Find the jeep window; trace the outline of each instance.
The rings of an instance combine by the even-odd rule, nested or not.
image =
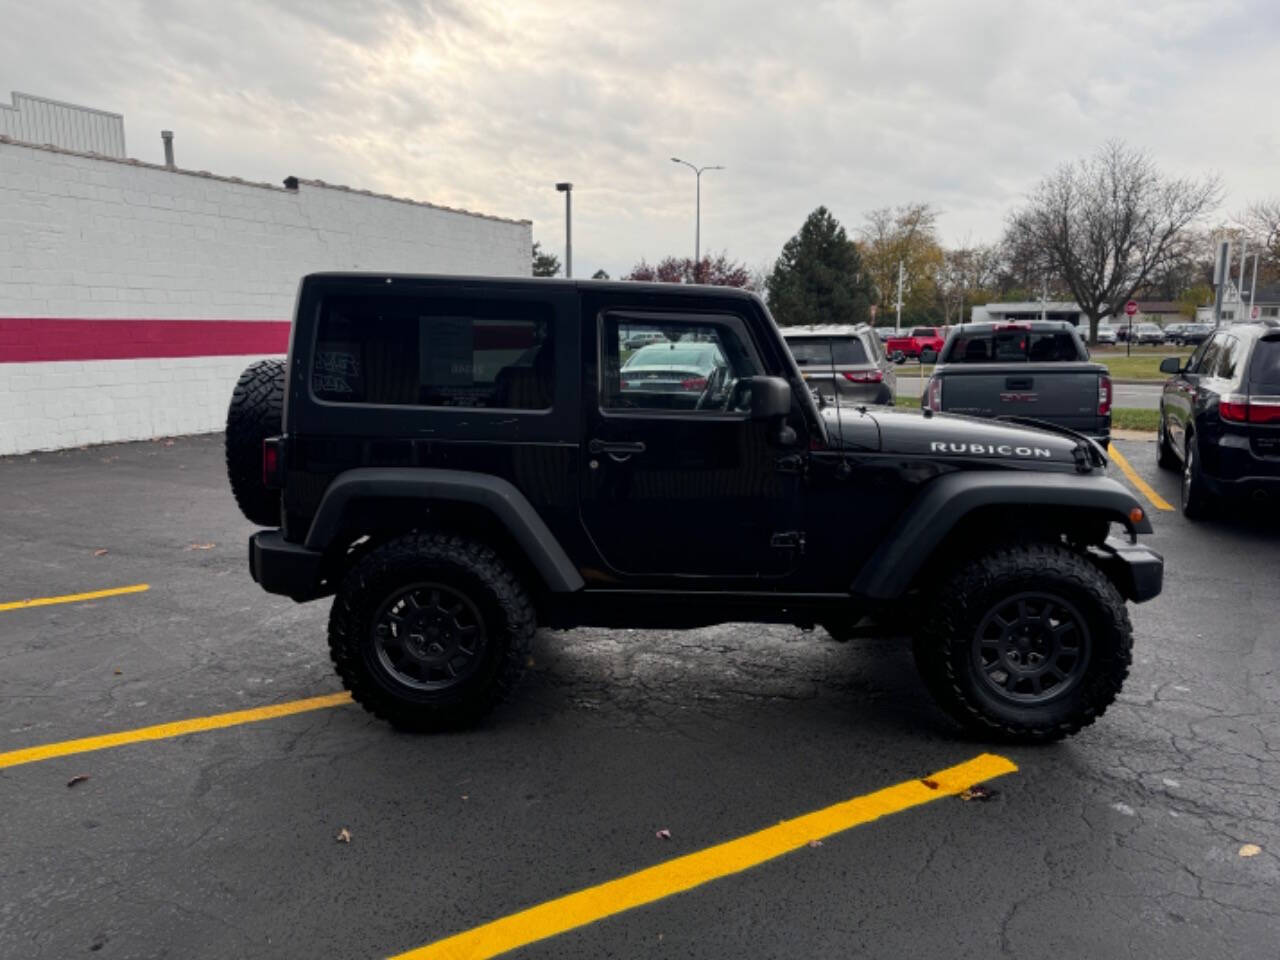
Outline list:
[[[785,339],[797,364],[801,366],[810,365],[854,365],[865,364],[869,362],[866,352],[860,340],[854,337],[799,337]]]
[[[1058,362],[1070,362],[1088,359],[1082,353],[1071,333],[1067,331],[998,330],[958,335],[947,345],[943,363]]]
[[[334,296],[323,303],[312,366],[311,389],[319,400],[344,403],[533,410],[549,409],[553,395],[554,369],[550,310],[545,304],[504,301],[443,300],[394,296]]]
[[[660,336],[636,337],[641,330],[634,322],[622,322],[608,315],[601,326],[601,407],[606,410],[656,410],[698,413],[721,413],[746,399],[742,392],[733,390],[739,380],[757,374],[760,369],[743,339],[729,323],[677,321],[655,325],[647,330]]]

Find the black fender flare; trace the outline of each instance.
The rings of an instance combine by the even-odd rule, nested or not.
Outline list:
[[[478,505],[491,512],[510,534],[553,592],[561,593],[578,591],[585,585],[582,577],[541,517],[517,487],[502,478],[474,472],[439,469],[403,468],[359,468],[340,473],[327,488],[305,539],[306,549],[322,552],[331,546],[341,531],[348,506],[356,501],[385,498],[416,499],[461,502]]]
[[[951,530],[971,511],[986,506],[1022,506],[1037,505],[1090,509],[1126,525],[1134,533],[1152,533],[1152,527],[1144,509],[1139,523],[1130,522],[1130,510],[1141,505],[1125,487],[1109,477],[1059,473],[1009,472],[969,471],[947,474],[930,481],[905,511],[897,525],[891,530],[857,576],[851,588],[854,594],[875,599],[893,599],[902,595]]]

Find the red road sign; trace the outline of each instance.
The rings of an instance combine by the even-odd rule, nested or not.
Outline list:
[[[1124,306],[1124,311],[1126,315],[1132,317],[1138,312],[1138,303],[1133,300],[1128,300]]]

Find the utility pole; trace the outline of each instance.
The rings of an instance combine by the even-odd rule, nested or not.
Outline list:
[[[1253,313],[1256,290],[1256,286],[1258,269],[1259,253],[1253,254],[1253,265],[1249,304],[1249,316],[1245,319],[1249,320],[1253,319],[1252,313]]]
[[[572,182],[557,182],[556,190],[565,194],[565,275],[567,279],[572,277],[571,215],[571,197],[573,186]]]
[[[1040,316],[1041,323],[1046,320],[1047,281],[1047,279],[1043,275],[1042,278],[1042,288],[1040,302],[1041,305]]]
[[[902,293],[903,283],[903,261],[899,260],[899,265],[897,285],[896,310],[895,333],[901,333],[901,328]]]
[[[1215,261],[1214,278],[1215,296],[1213,317],[1215,333],[1219,327],[1221,320],[1221,311],[1224,288],[1229,279],[1231,256],[1231,240],[1224,240],[1220,242]]]
[[[722,170],[726,168],[719,165],[711,165],[700,167],[679,158],[671,157],[672,162],[686,166],[695,172],[696,186],[695,215],[695,255],[693,260],[695,279],[700,261],[700,178],[703,172],[710,170]]]

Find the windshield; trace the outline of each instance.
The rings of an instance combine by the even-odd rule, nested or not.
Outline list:
[[[623,369],[631,370],[642,369],[663,369],[705,372],[709,371],[722,362],[718,348],[710,344],[700,344],[696,346],[671,343],[650,345],[641,348],[629,357],[623,365]]]
[[[807,337],[803,338],[787,338],[786,342],[799,366],[810,365],[852,365],[868,363],[868,357],[860,340],[855,337]]]
[[[1035,332],[1028,330],[978,332],[956,336],[949,344],[943,359],[944,363],[1058,362],[1078,361],[1086,359],[1079,349],[1075,340],[1068,331]]]

